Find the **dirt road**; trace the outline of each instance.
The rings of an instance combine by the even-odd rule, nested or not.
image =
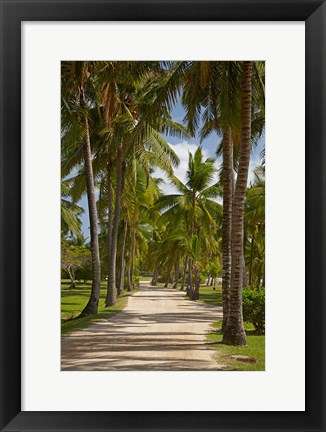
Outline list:
[[[216,353],[209,345],[206,340],[206,335],[212,322],[222,319],[222,308],[189,301],[184,298],[185,294],[178,290],[154,288],[143,283],[138,293],[128,298],[127,307],[109,320],[105,320],[92,324],[84,330],[77,331],[62,337],[62,351],[61,370],[101,370],[105,371],[114,370],[146,370],[150,371],[165,370],[219,370],[220,366],[215,359]]]

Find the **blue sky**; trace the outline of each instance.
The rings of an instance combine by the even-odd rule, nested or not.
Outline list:
[[[186,139],[186,142],[190,144],[194,144],[197,146],[201,145],[206,150],[210,157],[216,157],[215,153],[220,140],[216,133],[212,133],[210,136],[203,140],[201,144],[199,138]],[[174,121],[182,123],[183,119],[185,115],[185,111],[181,103],[178,103],[174,109],[171,114]],[[260,140],[257,146],[254,150],[251,155],[251,159],[259,162],[260,158],[259,156],[264,147],[265,143],[265,135]],[[165,139],[171,144],[177,144],[181,142],[180,138],[165,136]]]
[[[201,142],[199,138],[183,139],[164,135],[164,137],[179,157],[180,161],[179,167],[175,169],[175,174],[180,180],[184,181],[188,162],[188,152],[194,153],[201,144],[203,151],[204,158],[211,157],[216,158],[215,153],[220,141],[220,139],[215,132]],[[259,141],[257,147],[252,151],[249,172],[248,184],[252,178],[253,171],[256,166],[260,164],[260,154],[265,145],[265,135],[263,135]],[[85,237],[89,239],[89,222],[87,202],[86,196],[85,195],[79,203],[85,210],[85,212],[82,216],[82,229]],[[169,183],[166,175],[159,169],[154,170],[154,176],[163,178],[165,180],[165,184],[160,185],[163,192],[167,194],[175,192],[173,188]],[[185,115],[185,112],[180,102],[178,103],[171,114],[174,121],[181,123]],[[216,168],[220,165],[221,160],[216,160]],[[214,181],[218,180],[216,174],[216,178]]]

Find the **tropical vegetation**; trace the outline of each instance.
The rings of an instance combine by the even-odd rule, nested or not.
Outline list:
[[[122,297],[137,288],[140,274],[150,274],[153,287],[161,280],[166,286],[185,291],[190,299],[195,301],[201,298],[201,286],[206,282],[216,288],[217,281],[222,280],[223,322],[219,333],[223,345],[244,346],[248,343],[243,318],[250,320],[259,332],[263,334],[265,271],[265,156],[264,151],[249,183],[251,154],[264,134],[265,117],[264,98],[265,62],[250,61],[63,61],[61,65],[61,147],[62,151],[61,182],[61,237],[63,278],[70,278],[70,285],[64,290],[74,290],[78,287],[77,271],[85,270],[79,280],[90,280],[87,300],[79,314],[80,319],[94,316],[117,304]],[[197,140],[196,150],[189,153],[186,174],[182,179],[175,172],[181,160],[168,142],[169,137]],[[87,198],[89,235],[81,226],[86,209],[80,204],[83,197]],[[216,136],[214,148],[209,151],[214,157],[205,156],[207,136]],[[172,111],[180,104],[186,113],[182,122],[177,122]],[[260,321],[255,321],[250,310],[252,303],[260,304]],[[162,182],[168,182],[173,193],[163,193]]]

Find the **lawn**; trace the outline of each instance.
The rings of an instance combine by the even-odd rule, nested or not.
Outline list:
[[[142,281],[150,281],[152,280],[152,276],[139,276],[139,280]]]
[[[223,364],[226,370],[253,371],[265,371],[265,335],[256,335],[252,324],[247,322],[244,324],[247,335],[247,347],[238,347],[223,345],[222,342],[222,334],[218,331],[221,327],[222,322],[215,322],[212,326],[214,330],[208,334],[208,341],[217,351],[217,358],[219,362]],[[212,286],[200,286],[200,300],[212,305],[218,306],[222,306],[222,289],[220,285],[214,291]],[[247,363],[240,361],[231,358],[231,355],[243,355],[255,358],[258,363]]]
[[[221,285],[217,285],[216,290],[213,290],[213,288],[214,287],[205,285],[206,286],[200,286],[199,295],[200,300],[205,302],[206,303],[216,306],[222,306],[222,287]]]
[[[61,318],[62,322],[61,327],[62,334],[68,333],[74,330],[82,329],[92,322],[95,322],[103,319],[107,319],[119,312],[126,306],[128,297],[136,291],[126,292],[117,297],[117,305],[105,309],[106,285],[106,281],[101,282],[101,290],[98,315],[94,316],[89,316],[75,319],[81,312],[86,305],[90,295],[91,289],[91,282],[81,283],[77,283],[77,287],[74,289],[69,289],[70,283],[68,280],[61,280]]]

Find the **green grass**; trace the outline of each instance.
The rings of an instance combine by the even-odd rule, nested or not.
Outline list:
[[[150,281],[152,280],[152,276],[139,276],[140,283],[142,281]]]
[[[254,335],[254,326],[250,323],[244,324],[247,335],[247,347],[241,347],[229,346],[222,344],[222,334],[217,331],[221,328],[221,322],[217,322],[212,325],[215,330],[208,334],[208,341],[217,351],[217,361],[223,365],[223,369],[235,371],[265,371],[265,336],[261,335]],[[246,363],[231,358],[232,355],[245,355],[256,359],[258,363]]]
[[[222,342],[222,334],[217,331],[221,328],[221,322],[216,322],[211,326],[215,329],[208,335],[208,341],[217,351],[217,359],[219,363],[223,364],[225,370],[246,371],[265,371],[265,336],[255,334],[253,324],[245,322],[244,324],[247,335],[247,347],[238,347],[223,345]],[[200,286],[200,300],[206,303],[217,306],[222,306],[222,290],[221,286],[217,286],[215,291],[211,286]],[[231,358],[231,355],[245,355],[256,359],[258,363],[246,363]]]
[[[217,285],[216,289],[214,291],[212,286],[208,286],[206,285],[204,286],[200,286],[199,293],[199,299],[204,302],[215,306],[222,306],[222,289],[221,285]]]
[[[68,280],[63,280],[61,284],[61,300],[62,334],[66,334],[72,331],[84,328],[90,323],[109,318],[123,309],[126,305],[128,297],[132,292],[126,292],[117,298],[117,305],[113,307],[105,308],[104,305],[106,294],[106,282],[101,282],[101,290],[99,311],[98,315],[80,318],[75,320],[71,319],[79,315],[87,303],[90,293],[91,283],[77,283],[77,289],[69,289],[70,284]],[[221,322],[215,322],[212,326],[212,330],[208,335],[208,342],[217,350],[217,359],[219,363],[223,364],[223,369],[237,371],[265,371],[265,336],[255,335],[252,323],[245,323],[245,327],[247,334],[247,347],[235,347],[222,344],[222,335],[218,331],[221,326]],[[210,286],[200,286],[200,301],[216,306],[222,306],[222,295],[221,286],[217,286],[216,291]],[[256,358],[258,363],[245,363],[232,359],[230,355],[238,355],[240,354]],[[141,277],[141,280],[148,280],[147,278]]]
[[[77,288],[73,289],[69,289],[70,283],[66,280],[61,280],[61,317],[62,321],[61,328],[62,334],[65,334],[75,330],[81,329],[85,327],[90,323],[105,319],[108,319],[120,311],[126,306],[128,297],[134,292],[126,292],[117,297],[117,305],[105,309],[106,285],[105,281],[101,283],[101,290],[99,306],[99,313],[95,316],[90,316],[74,319],[72,319],[78,316],[86,305],[90,295],[91,289],[91,282],[81,283],[77,283]]]

